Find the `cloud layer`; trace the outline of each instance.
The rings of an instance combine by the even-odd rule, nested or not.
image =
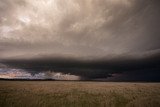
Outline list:
[[[42,0],[38,1],[34,0],[18,0],[14,1],[8,0],[0,0],[0,7],[0,51],[2,58],[9,57],[14,57],[23,55],[29,57],[33,55],[31,54],[37,55],[41,54],[44,55],[57,54],[74,56],[77,57],[92,57],[107,56],[113,54],[117,55],[127,53],[139,53],[159,49],[160,32],[158,28],[160,27],[159,22],[160,17],[159,12],[159,2],[156,0],[117,0],[104,0],[100,1],[96,0],[79,0],[75,1],[71,0],[65,0],[61,1],[57,0],[50,0],[46,1]]]
[[[159,65],[160,61],[160,55],[158,54],[153,54],[153,55],[142,58],[137,58],[139,59],[132,58],[120,57],[108,60],[103,59],[95,60],[79,60],[71,58],[46,58],[46,57],[31,59],[12,59],[0,61],[8,67],[11,68],[19,68],[25,70],[33,75],[40,73],[44,73],[49,71],[57,73],[60,72],[64,74],[66,74],[77,75],[81,77],[81,79],[87,79],[106,78],[112,76],[112,74],[116,74],[126,72],[133,74],[134,74],[135,71],[138,77],[139,76],[138,71],[142,77],[149,73],[153,74],[154,76],[158,75],[159,76],[160,75],[159,71],[160,69]],[[133,78],[136,79],[136,76]]]
[[[35,72],[43,72],[47,70],[53,70],[60,71],[64,73],[69,73],[82,76],[82,77],[95,78],[109,77],[110,73],[117,72],[130,71],[133,69],[160,69],[152,65],[159,63],[159,57],[156,59],[147,61],[149,57],[157,57],[160,53],[160,25],[159,21],[160,17],[159,10],[160,12],[160,2],[157,0],[75,0],[77,1],[71,0],[37,0],[1,0],[0,3],[0,63],[8,65],[14,68],[24,68],[23,64],[30,69],[31,75]],[[39,61],[45,61],[40,63],[41,66],[37,69],[34,64],[29,62]],[[69,62],[68,64],[66,61],[66,57]],[[48,66],[49,67],[44,69],[44,66]],[[93,60],[93,64],[89,62]],[[20,63],[17,61],[23,61]],[[153,72],[153,70],[148,71]],[[120,60],[124,59],[124,61]]]

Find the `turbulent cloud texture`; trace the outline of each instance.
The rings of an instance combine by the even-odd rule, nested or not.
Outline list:
[[[130,71],[142,69],[148,72],[159,71],[159,66],[160,43],[160,21],[159,23],[160,15],[159,13],[160,9],[160,2],[157,0],[13,0],[0,0],[0,62],[8,67],[24,69],[29,68],[28,72],[32,74],[42,72],[49,70],[77,75],[90,78],[105,78],[116,72]],[[38,62],[42,61],[37,64],[30,62]],[[129,65],[125,63],[129,61]]]

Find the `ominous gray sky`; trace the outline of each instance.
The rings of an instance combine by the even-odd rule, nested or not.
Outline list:
[[[0,0],[0,61],[6,59],[4,60],[17,59],[39,59],[37,58],[45,59],[46,57],[53,58],[59,57],[62,58],[72,58],[80,60],[84,59],[85,60],[109,60],[121,58],[141,59],[160,54],[160,4],[159,0]]]
[[[0,58],[11,57],[29,57],[33,55],[65,55],[73,56],[78,57],[84,57],[88,56],[97,57],[112,55],[128,54],[137,53],[143,53],[149,51],[159,50],[160,46],[160,25],[159,21],[160,17],[160,9],[158,0],[91,0],[36,0],[0,0]]]

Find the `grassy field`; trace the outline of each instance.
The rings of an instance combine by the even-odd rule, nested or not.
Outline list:
[[[133,83],[113,82],[80,82],[66,81],[68,82],[62,81],[0,81],[0,107],[160,107],[160,83]]]

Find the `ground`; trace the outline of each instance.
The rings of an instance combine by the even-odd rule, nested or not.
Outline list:
[[[0,107],[160,107],[160,83],[143,83],[111,82],[91,82],[59,81],[0,81]]]

